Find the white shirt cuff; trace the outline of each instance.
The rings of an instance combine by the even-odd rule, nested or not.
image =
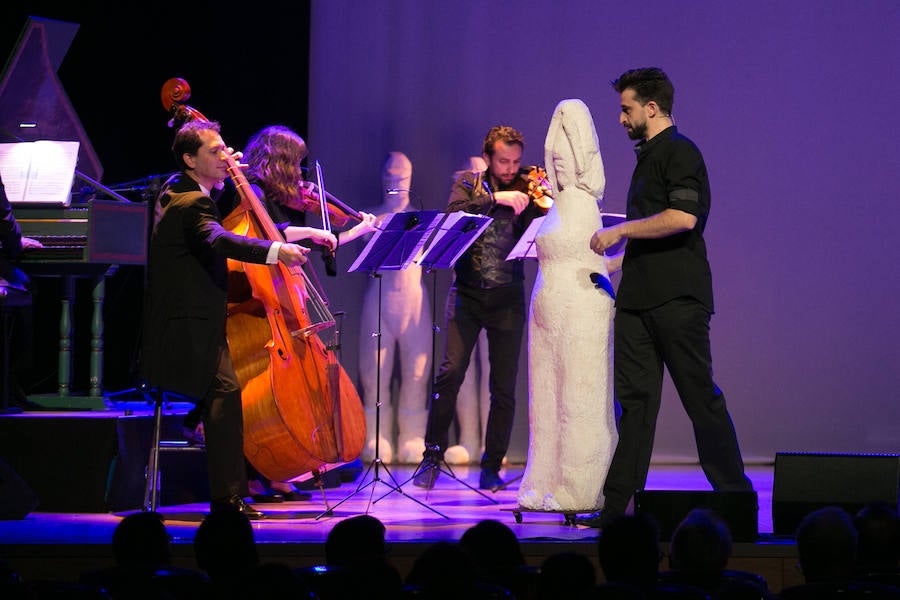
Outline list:
[[[266,260],[266,264],[276,264],[278,261],[278,257],[279,251],[282,245],[282,242],[274,241],[271,246],[267,254]]]

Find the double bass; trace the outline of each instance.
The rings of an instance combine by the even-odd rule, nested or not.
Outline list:
[[[354,460],[362,451],[366,433],[364,409],[358,393],[348,375],[337,361],[334,350],[320,339],[318,332],[334,326],[335,321],[322,297],[302,268],[292,269],[280,263],[269,265],[242,263],[229,259],[229,298],[226,333],[232,359],[242,390],[245,456],[262,475],[273,481],[286,481],[333,464]],[[223,221],[223,225],[236,234],[275,241],[285,240],[247,180],[237,160],[228,156],[227,168],[241,202]],[[208,119],[185,103],[190,98],[190,89],[186,81],[176,78],[165,82],[161,94],[163,105],[176,121]]]

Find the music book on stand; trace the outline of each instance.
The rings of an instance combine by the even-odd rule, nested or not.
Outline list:
[[[546,217],[546,216],[534,218],[529,226],[519,239],[508,255],[505,260],[513,260],[523,258],[537,258],[535,239]]]
[[[69,206],[80,142],[69,141],[37,140],[32,142],[0,143],[0,172],[8,199],[13,204],[28,204],[58,206]]]
[[[535,239],[546,217],[534,218],[531,223],[507,257],[506,260],[512,260],[522,258],[537,258]],[[626,219],[625,214],[609,213],[601,213],[602,224],[604,228],[608,228],[618,224]],[[620,251],[624,245],[625,239],[623,241],[606,250],[605,254],[609,256],[613,255]]]
[[[373,272],[380,270],[402,270],[407,268],[424,245],[443,215],[441,211],[433,210],[431,211],[405,212],[393,213],[387,216],[361,253],[349,268],[348,272],[364,271]]]
[[[458,211],[447,215],[421,256],[416,262],[427,268],[451,268],[463,253],[483,232],[494,219],[490,217]]]

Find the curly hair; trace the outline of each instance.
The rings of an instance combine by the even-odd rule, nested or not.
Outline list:
[[[264,128],[251,138],[245,150],[243,159],[249,166],[247,173],[248,179],[257,183],[265,192],[268,197],[278,203],[283,204],[300,196],[300,185],[302,180],[301,161],[306,157],[308,150],[305,141],[297,134],[286,127],[277,125]]]
[[[501,141],[506,144],[518,144],[524,151],[524,142],[522,133],[510,126],[495,126],[488,131],[483,144],[483,153],[489,156],[493,155],[495,143]]]
[[[611,82],[614,89],[620,93],[627,89],[632,89],[635,94],[635,98],[642,106],[650,101],[654,101],[666,115],[671,115],[674,101],[674,86],[664,71],[655,67],[648,67],[629,70],[624,73],[617,79]]]

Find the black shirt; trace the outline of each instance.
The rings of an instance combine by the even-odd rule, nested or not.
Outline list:
[[[710,208],[711,196],[706,166],[696,145],[672,126],[636,146],[637,160],[628,195],[626,212],[628,220],[644,219],[670,208],[684,211],[697,217],[697,223],[692,230],[657,239],[628,239],[616,304],[621,309],[643,310],[653,308],[679,297],[693,297],[713,312],[712,282],[703,234]]]

